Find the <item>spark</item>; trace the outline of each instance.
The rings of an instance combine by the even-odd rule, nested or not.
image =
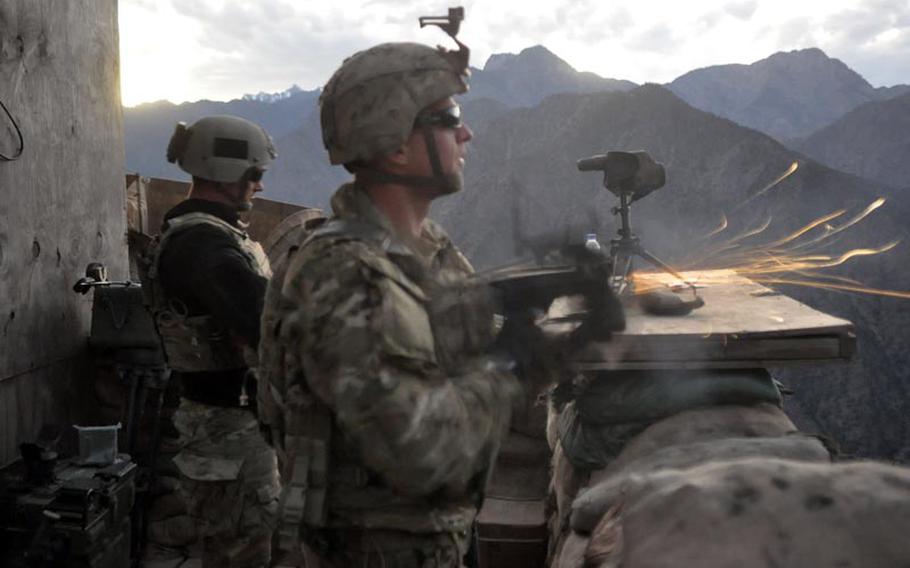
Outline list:
[[[722,218],[719,227],[707,234],[704,238],[710,238],[720,233],[725,230],[728,226],[728,220],[725,214],[722,214]]]
[[[814,281],[808,281],[784,279],[767,279],[758,281],[763,284],[777,284],[801,286],[832,290],[883,296],[904,299],[910,299],[910,291],[902,291],[874,288],[863,286],[856,286]]]
[[[791,163],[788,169],[772,182],[739,204],[731,213],[737,211],[755,199],[766,193],[775,187],[796,172],[800,166],[798,160]]]
[[[899,245],[898,240],[876,247],[858,247],[840,251],[831,251],[847,230],[855,226],[885,204],[885,198],[877,198],[861,211],[840,224],[833,223],[848,214],[846,209],[840,209],[819,217],[790,234],[768,243],[746,243],[748,239],[761,235],[770,227],[772,221],[770,217],[763,223],[719,244],[697,257],[681,264],[686,275],[685,282],[691,285],[698,277],[700,286],[735,284],[739,276],[761,284],[793,285],[834,291],[867,294],[906,299],[910,299],[910,291],[890,290],[870,287],[855,279],[826,273],[827,269],[834,268],[858,259],[887,253]],[[671,284],[663,281],[667,278],[651,272],[633,274],[636,292],[648,292]],[[725,215],[721,229],[728,229],[729,223]],[[716,236],[721,230],[714,230],[709,236]]]
[[[805,248],[819,243],[854,226],[867,217],[873,212],[882,206],[886,200],[880,197],[867,206],[863,211],[843,225],[839,227],[833,228],[825,232],[824,234],[798,246],[797,248]]]
[[[834,212],[817,219],[788,236],[769,245],[769,247],[777,247],[789,243],[814,229],[820,225],[824,224],[825,226],[826,235],[832,234],[834,229],[832,227],[828,222],[841,216],[847,211],[841,208],[841,210]]]

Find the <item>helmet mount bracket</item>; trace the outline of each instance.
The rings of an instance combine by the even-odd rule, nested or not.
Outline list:
[[[470,53],[470,49],[457,38],[461,23],[464,19],[464,7],[454,7],[448,9],[448,15],[444,16],[422,16],[417,19],[421,28],[432,25],[437,26],[453,39],[460,49],[457,51],[451,51],[439,46],[440,51],[460,74],[469,75],[468,65]]]

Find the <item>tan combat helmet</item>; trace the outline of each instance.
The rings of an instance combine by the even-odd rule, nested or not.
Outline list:
[[[252,170],[262,172],[277,155],[271,138],[263,128],[252,122],[236,116],[222,115],[202,118],[188,127],[184,122],[177,123],[167,149],[167,160],[172,163],[176,162],[182,170],[196,177],[221,183],[230,183],[239,181]]]
[[[469,49],[455,38],[463,10],[449,10],[449,16],[441,18],[421,18],[421,24],[440,25],[461,47],[457,52],[415,43],[384,43],[357,53],[346,59],[329,80],[320,96],[321,122],[324,143],[332,164],[343,164],[359,174],[367,173],[385,180],[420,186],[436,186],[449,184],[438,165],[434,142],[427,126],[424,130],[433,163],[434,176],[427,178],[393,176],[369,169],[365,163],[373,158],[393,153],[407,141],[415,127],[415,121],[422,110],[438,101],[467,91]]]

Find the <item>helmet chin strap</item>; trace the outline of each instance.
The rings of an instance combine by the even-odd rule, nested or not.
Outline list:
[[[228,187],[227,184],[219,184],[219,189],[222,194],[228,197],[231,202],[231,204],[237,212],[247,212],[251,210],[253,206],[252,202],[243,200],[244,188],[235,186],[234,188]]]
[[[425,124],[421,128],[433,176],[408,176],[387,172],[366,166],[357,166],[352,169],[359,179],[367,182],[380,183],[393,183],[421,189],[434,189],[446,194],[456,193],[462,189],[463,183],[461,174],[445,174],[439,156],[434,134],[433,127]]]

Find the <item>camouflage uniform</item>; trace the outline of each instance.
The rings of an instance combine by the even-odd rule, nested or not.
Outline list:
[[[301,537],[306,552],[333,566],[460,567],[486,477],[520,391],[515,377],[496,368],[484,354],[493,338],[492,312],[485,292],[466,283],[472,267],[436,224],[425,220],[421,239],[406,244],[394,234],[387,219],[375,208],[364,190],[347,184],[333,196],[334,218],[314,233],[288,263],[286,274],[271,281],[264,311],[260,355],[264,374],[260,397],[260,415],[279,434],[276,438],[284,486],[282,520],[288,538]]]
[[[181,473],[181,494],[204,539],[202,562],[205,567],[264,567],[269,565],[271,554],[271,539],[276,520],[277,500],[279,491],[275,453],[264,441],[255,415],[247,409],[215,407],[183,399],[173,419],[180,436],[181,452],[173,459]]]
[[[272,532],[275,525],[279,490],[275,452],[268,446],[259,430],[259,424],[251,408],[243,408],[243,392],[235,392],[228,401],[201,401],[183,397],[172,420],[180,435],[181,450],[173,459],[181,474],[181,493],[204,541],[202,566],[221,567],[263,567],[269,565]],[[180,275],[166,274],[169,265],[161,262],[165,253],[179,252],[182,237],[198,240],[207,235],[222,248],[241,254],[247,265],[245,269],[263,278],[271,276],[268,261],[261,249],[242,229],[219,216],[201,211],[183,212],[188,209],[219,209],[190,199],[179,205],[166,217],[165,230],[150,250],[143,281],[170,366],[186,388],[195,382],[194,396],[202,396],[213,389],[224,389],[226,380],[245,374],[247,366],[255,365],[255,351],[243,345],[229,329],[210,314],[189,314],[184,303],[165,290],[162,280]],[[214,246],[209,254],[218,254]]]

